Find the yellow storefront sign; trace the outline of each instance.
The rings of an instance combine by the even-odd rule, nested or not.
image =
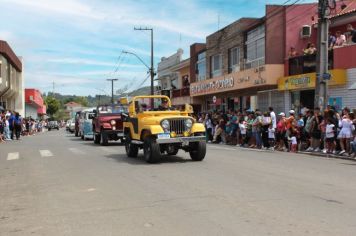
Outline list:
[[[293,76],[283,77],[278,79],[278,90],[291,90],[306,89],[310,89],[315,88],[316,74],[317,73],[309,73],[305,74],[302,74]],[[346,84],[347,79],[346,70],[342,69],[336,69],[334,70],[330,70],[329,73],[331,74],[331,78],[332,79],[328,80],[328,85],[332,86],[335,85],[342,85]]]

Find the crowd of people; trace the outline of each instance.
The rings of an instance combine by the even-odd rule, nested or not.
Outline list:
[[[199,114],[198,121],[204,124],[206,131],[206,137],[208,142],[234,145],[245,147],[293,152],[305,151],[312,152],[318,152],[355,157],[356,149],[356,136],[355,131],[356,123],[355,114],[346,107],[340,112],[335,111],[335,107],[329,106],[323,111],[317,108],[313,110],[305,108],[298,115],[294,110],[290,110],[288,115],[282,112],[276,114],[273,108],[269,107],[268,111],[263,112],[257,109],[253,111],[247,109],[242,112],[235,111],[221,112],[219,111]]]
[[[31,118],[32,117],[26,118],[22,118],[20,114],[16,111],[12,111],[6,110],[8,111],[0,111],[0,142],[6,142],[14,140],[19,140],[23,136],[34,135],[38,132],[42,132],[43,128],[47,125],[45,121],[36,120]]]
[[[347,31],[344,33],[339,30],[334,33],[336,34],[331,34],[333,33],[329,32],[328,41],[328,46],[329,50],[333,50],[335,48],[342,47],[347,45],[354,44],[356,43],[356,31],[351,24],[348,24],[346,28]],[[288,52],[288,57],[291,58],[302,55],[306,56],[311,55],[315,55],[317,51],[316,45],[310,42],[306,45],[306,49],[305,47],[300,55],[293,45]]]

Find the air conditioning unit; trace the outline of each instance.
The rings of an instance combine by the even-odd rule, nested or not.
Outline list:
[[[309,25],[303,25],[301,29],[301,38],[307,38],[311,37],[311,32],[312,34],[311,30],[311,26]]]

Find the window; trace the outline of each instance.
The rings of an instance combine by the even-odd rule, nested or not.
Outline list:
[[[198,60],[196,64],[196,77],[197,81],[201,81],[206,79],[206,52],[201,52],[203,53],[198,54]]]
[[[228,65],[229,63],[228,73],[234,72],[235,71],[239,71],[240,69],[240,48],[236,47],[235,48],[229,49],[228,54],[229,54],[229,58]]]
[[[247,33],[247,39],[246,44],[247,48],[246,63],[245,68],[247,69],[257,67],[264,64],[265,62],[265,27],[266,26],[262,25],[252,30]]]
[[[220,54],[216,55],[215,55],[211,57],[211,77],[216,77],[222,75],[222,55]]]

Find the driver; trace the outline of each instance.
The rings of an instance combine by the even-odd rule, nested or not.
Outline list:
[[[160,111],[165,111],[169,110],[168,100],[165,98],[164,97],[161,101],[161,104],[158,109]]]

